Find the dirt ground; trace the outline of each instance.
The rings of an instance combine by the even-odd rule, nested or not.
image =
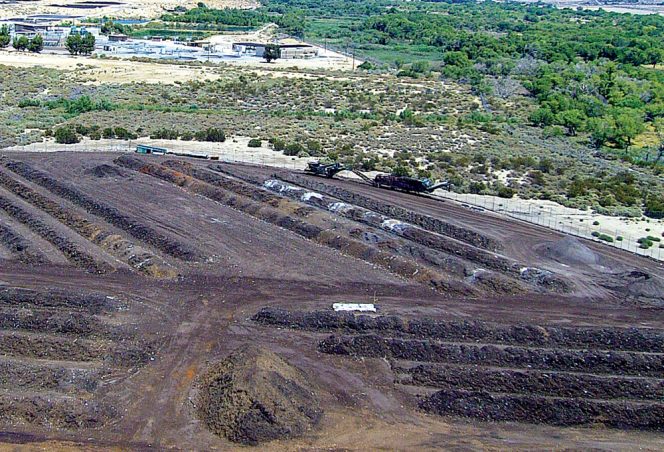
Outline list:
[[[215,80],[223,77],[228,69],[234,66],[241,66],[262,75],[278,77],[306,77],[306,74],[299,72],[299,68],[339,70],[351,70],[353,65],[351,60],[338,54],[333,55],[329,58],[322,58],[306,60],[279,60],[269,64],[260,59],[229,60],[228,64],[207,66],[173,64],[150,62],[140,62],[117,59],[105,59],[80,56],[73,56],[61,53],[53,54],[46,53],[36,54],[21,53],[16,51],[0,50],[0,65],[19,67],[40,67],[63,70],[73,70],[72,75],[84,83],[94,84],[111,83],[127,83],[136,82],[169,84],[192,80]]]
[[[120,153],[5,153],[0,162],[0,244],[0,425],[4,444],[33,448],[226,450],[237,446],[210,431],[197,415],[195,391],[198,379],[213,365],[248,343],[266,348],[313,378],[324,413],[318,427],[295,439],[269,442],[269,449],[485,449],[581,448],[662,450],[661,419],[647,415],[662,409],[661,399],[649,397],[648,391],[662,392],[664,268],[655,261],[583,240],[560,246],[564,234],[439,200],[378,189],[354,182],[320,179],[293,171],[182,158],[125,155]],[[334,302],[376,303],[378,317],[335,317]],[[533,414],[511,420],[494,402],[537,407]],[[151,261],[174,272],[146,272],[132,249]],[[553,405],[564,407],[561,417],[551,420],[544,411]],[[638,424],[620,421],[635,409],[642,413]],[[447,366],[458,366],[468,378],[454,379]],[[274,191],[270,179],[300,190]],[[459,399],[485,403],[485,410],[459,403]],[[267,307],[287,314],[255,316]],[[571,404],[581,407],[583,415],[572,417]],[[484,377],[496,387],[483,387]],[[591,384],[595,395],[584,395]]]

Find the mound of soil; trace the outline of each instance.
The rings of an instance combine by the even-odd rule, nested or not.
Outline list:
[[[602,286],[610,289],[618,293],[629,301],[657,307],[664,307],[664,280],[654,275],[638,270],[635,270],[608,275],[597,282]]]
[[[598,255],[582,243],[576,238],[570,236],[549,244],[542,251],[543,255],[564,264],[572,264],[593,265],[601,263]]]
[[[107,164],[102,164],[90,169],[86,170],[85,174],[100,178],[112,177],[115,178],[122,178],[130,176],[126,172],[119,168],[115,166]]]
[[[304,373],[273,353],[258,347],[250,347],[236,351],[223,361],[211,367],[201,379],[197,406],[200,417],[214,433],[224,436],[231,441],[248,445],[254,445],[271,440],[297,437],[314,427],[320,420],[322,413],[317,397]]]

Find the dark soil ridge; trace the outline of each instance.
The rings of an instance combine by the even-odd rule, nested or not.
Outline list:
[[[102,375],[102,371],[98,369],[89,369],[51,365],[2,359],[0,363],[0,388],[36,391],[54,391],[64,393],[92,393],[98,388],[98,381]]]
[[[115,337],[114,340],[98,339],[93,335],[73,336],[68,333],[58,333],[57,330],[66,330],[70,325],[61,326],[57,323],[53,325],[39,325],[38,329],[29,329],[33,324],[27,326],[25,322],[14,327],[7,325],[2,326],[14,328],[11,332],[4,332],[0,334],[0,355],[9,356],[19,358],[42,359],[71,362],[98,362],[104,365],[127,369],[140,367],[153,360],[164,340],[156,340],[138,339],[131,337]]]
[[[218,164],[212,164],[208,165],[208,169],[220,173],[230,176],[255,185],[262,185],[266,179],[265,177],[257,176],[240,170],[231,163],[225,163],[224,165]],[[227,168],[233,168],[231,170]],[[273,177],[277,177],[276,175]]]
[[[451,415],[468,417],[485,421],[508,421],[561,426],[583,426],[598,425],[621,429],[664,430],[664,403],[646,403],[595,401],[580,399],[558,399],[521,395],[498,395],[485,392],[476,392],[456,390],[441,390],[422,400],[418,406],[425,411],[440,415]]]
[[[102,203],[89,197],[78,190],[52,178],[46,174],[32,167],[26,163],[2,158],[5,167],[13,172],[82,208],[88,213],[98,216],[137,239],[152,246],[158,250],[172,257],[186,261],[194,261],[203,259],[199,252],[181,242],[160,233],[136,219],[122,213],[115,208]]]
[[[40,310],[40,308],[10,307],[8,308],[0,308],[0,328],[70,335],[87,338],[94,337],[108,337],[110,333],[109,327],[101,322],[95,317],[82,312],[70,311]]]
[[[427,338],[460,342],[479,342],[552,348],[556,347],[631,351],[661,353],[664,349],[664,331],[632,328],[592,327],[563,327],[526,324],[516,325],[508,325],[478,321],[419,319],[408,319],[396,316],[374,316],[349,313],[324,311],[302,312],[266,307],[253,316],[252,320],[261,324],[322,332],[335,332],[349,334],[357,334],[376,333],[425,339]]]
[[[45,335],[27,334],[19,332],[0,333],[0,354],[8,356],[65,361],[86,362],[103,360],[109,346],[102,342],[84,339],[73,340],[67,337]]]
[[[115,311],[121,307],[121,304],[102,295],[94,294],[88,294],[86,295],[55,290],[50,290],[46,292],[20,288],[3,288],[0,286],[0,304],[23,306],[24,305],[32,305],[38,307],[65,308],[70,309],[83,310],[93,314]]]
[[[48,262],[48,260],[44,254],[32,248],[31,243],[18,233],[9,227],[3,224],[0,224],[0,244],[8,249],[14,258],[20,262],[29,265],[42,265]]]
[[[98,261],[81,249],[74,243],[62,236],[54,230],[22,208],[16,205],[10,200],[4,196],[0,196],[0,208],[17,221],[25,225],[37,234],[57,248],[72,264],[88,272],[101,274],[109,272],[113,270],[111,266],[103,262]]]
[[[58,395],[5,395],[0,395],[0,420],[4,423],[19,425],[25,423],[42,426],[48,428],[57,428],[69,430],[91,429],[100,427],[118,415],[115,409],[108,405],[91,400]]]
[[[469,285],[452,280],[447,276],[424,267],[411,260],[399,257],[343,235],[337,231],[327,230],[285,213],[266,203],[258,203],[249,197],[199,180],[179,171],[146,162],[135,157],[121,156],[114,161],[120,165],[174,184],[192,193],[200,195],[272,224],[288,230],[304,238],[336,250],[342,253],[381,267],[399,276],[429,285],[445,294],[471,296],[475,293]],[[261,189],[245,184],[242,189],[260,191]],[[297,210],[298,205],[293,205],[289,211]],[[292,202],[283,198],[283,202]]]
[[[272,191],[279,194],[278,199],[267,194],[261,181],[256,181],[251,177],[239,175],[238,181],[194,167],[185,162],[169,161],[165,165],[217,186],[235,191],[257,199],[264,198],[277,201],[285,196],[297,202],[316,207],[327,214],[340,215],[350,220],[395,236],[405,241],[406,245],[401,247],[406,253],[408,258],[416,258],[435,268],[442,268],[444,271],[459,275],[460,266],[464,268],[463,278],[471,276],[472,272],[465,268],[464,260],[470,265],[480,264],[505,275],[489,272],[481,278],[475,278],[472,284],[482,287],[495,293],[521,293],[525,291],[520,285],[520,265],[508,259],[494,255],[484,250],[477,250],[462,243],[454,243],[450,238],[439,236],[418,227],[406,225],[398,230],[387,228],[382,224],[387,218],[353,205],[351,210],[333,211],[328,206],[338,204],[338,199],[313,197],[303,200],[301,194],[307,193],[305,189],[297,187],[302,193],[297,193],[293,190],[281,190],[267,187]],[[570,289],[558,278],[543,273],[538,278],[547,280],[541,287],[563,291]],[[234,173],[225,170],[219,165],[211,165],[207,167],[218,173],[236,177]],[[445,258],[441,260],[434,257],[435,252],[441,252]],[[359,238],[359,233],[351,236]]]
[[[383,203],[362,195],[301,176],[287,173],[280,173],[275,176],[288,182],[321,192],[349,203],[357,205],[423,228],[431,232],[442,234],[467,243],[473,246],[493,251],[498,251],[502,249],[502,245],[496,240],[471,230],[448,223],[436,218],[410,211],[401,207]]]
[[[378,244],[384,249],[388,249],[395,254],[408,259],[414,258],[431,267],[436,271],[444,271],[460,278],[469,277],[472,273],[472,264],[455,255],[446,252],[425,247],[417,242],[401,237],[396,240],[390,236],[389,231],[378,230],[380,236],[371,230],[367,230],[357,227],[351,227],[347,232],[348,236],[374,246]],[[164,166],[210,184],[251,198],[258,201],[267,203],[275,208],[291,205],[283,195],[278,195],[261,188],[260,182],[257,187],[253,182],[246,183],[232,179],[233,175],[227,176],[194,166],[187,162],[175,160],[168,160],[163,163]],[[521,290],[515,282],[504,278],[492,272],[485,280],[477,281],[477,285],[486,285],[494,292],[507,293],[513,293]],[[304,206],[294,211],[294,215],[304,220],[310,217],[311,212],[320,211],[319,207]],[[332,215],[327,209],[322,209],[325,215]],[[336,217],[330,216],[331,221],[336,221]],[[303,201],[293,198],[299,204]],[[350,221],[357,221],[351,217]]]
[[[350,356],[438,363],[463,364],[473,364],[500,367],[569,371],[617,375],[650,376],[661,378],[664,376],[664,354],[646,354],[633,352],[523,348],[510,346],[451,344],[429,341],[388,338],[375,335],[362,335],[360,336],[332,336],[319,342],[319,350],[325,353]]]
[[[88,240],[127,264],[131,267],[148,275],[153,276],[173,277],[177,274],[164,260],[118,235],[108,231],[104,227],[89,220],[70,209],[66,208],[38,193],[26,185],[17,181],[0,170],[0,185],[34,206],[50,215]]]
[[[213,172],[199,168],[187,162],[176,160],[168,160],[162,163],[162,166],[187,175],[206,183],[228,190],[274,207],[278,207],[283,200],[283,196],[278,196],[265,190],[257,190],[256,187],[240,181],[236,181],[227,177],[223,177]],[[309,212],[314,209],[304,211]],[[301,217],[306,217],[304,213]]]
[[[401,368],[393,367],[393,371],[405,375],[396,382],[398,383],[451,390],[456,389],[471,391],[481,391],[491,388],[492,393],[507,393],[572,398],[601,399],[606,400],[615,399],[649,400],[664,401],[664,380],[660,379],[617,377],[610,377],[582,374],[549,372],[530,370],[502,370],[470,367],[422,364],[410,368]]]
[[[115,178],[123,178],[128,177],[128,174],[119,168],[113,165],[106,164],[102,164],[94,167],[85,171],[85,174],[99,178],[108,178],[106,177]]]
[[[519,270],[524,266],[504,257],[495,255],[485,250],[476,249],[464,243],[459,242],[446,236],[436,234],[422,228],[406,223],[401,223],[398,227],[388,228],[394,234],[430,248],[461,257],[475,263],[481,264],[490,269],[518,276]],[[288,185],[281,181],[273,179],[264,183],[264,187],[280,194],[322,209],[329,212],[336,205],[340,204],[337,199],[315,192],[316,196],[311,196],[305,201],[301,198],[308,192],[304,188]],[[364,208],[349,204],[345,204],[344,209],[333,210],[336,214],[378,229],[385,229],[384,223],[394,219]]]

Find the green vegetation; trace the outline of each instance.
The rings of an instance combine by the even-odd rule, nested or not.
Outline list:
[[[240,26],[247,27],[255,27],[269,22],[270,20],[267,14],[253,10],[248,10],[228,8],[216,10],[208,8],[204,7],[198,7],[188,10],[182,14],[166,14],[161,17],[162,21],[168,22],[185,23],[189,24],[194,23],[203,23]]]
[[[15,50],[22,51],[27,50],[28,46],[29,46],[30,40],[25,36],[21,36],[19,37],[15,36],[12,42],[12,46]]]
[[[91,54],[94,50],[95,42],[95,38],[92,34],[88,33],[83,35],[76,33],[72,33],[66,38],[65,46],[69,52],[73,55],[87,55]]]
[[[265,47],[264,55],[263,56],[265,60],[269,63],[278,59],[281,57],[281,50],[279,46],[278,45],[270,44]]]
[[[74,144],[80,142],[80,138],[79,137],[75,130],[70,127],[61,127],[55,130],[55,139],[56,143],[63,144]]]
[[[9,29],[7,25],[2,25],[2,27],[0,27],[0,48],[4,48],[8,46],[10,42],[10,34]]]

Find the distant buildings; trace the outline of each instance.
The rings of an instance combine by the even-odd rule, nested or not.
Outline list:
[[[99,29],[95,27],[88,28],[84,27],[74,27],[53,25],[53,21],[20,19],[12,19],[10,20],[0,21],[0,26],[5,25],[9,27],[11,38],[24,36],[31,40],[37,35],[41,35],[44,41],[44,47],[64,47],[67,36],[73,33],[85,34],[90,33],[97,36],[99,33]]]
[[[278,44],[281,51],[281,59],[308,59],[317,57],[319,52],[317,47],[304,43],[294,43],[290,44]],[[232,43],[232,51],[237,54],[242,55],[249,55],[263,58],[266,46],[271,45],[269,43],[243,42]]]

